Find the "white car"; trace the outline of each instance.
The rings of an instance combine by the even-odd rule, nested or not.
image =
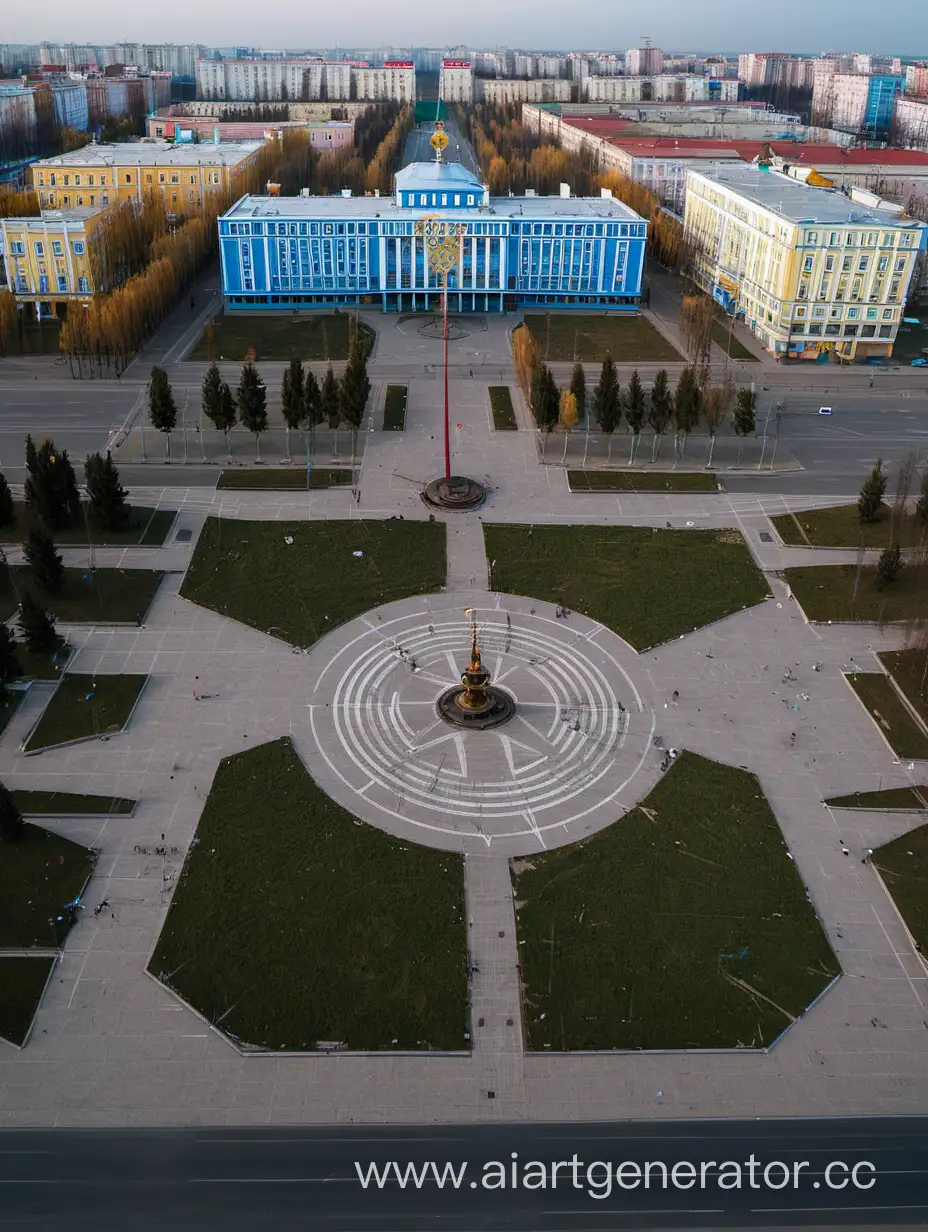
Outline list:
[[[829,406],[824,406],[819,408],[818,414],[828,416],[832,415],[832,408]]]

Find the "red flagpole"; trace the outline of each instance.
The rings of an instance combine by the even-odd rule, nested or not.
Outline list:
[[[445,475],[446,481],[450,481],[451,475],[450,445],[449,385],[448,366],[449,337],[448,332],[448,270],[444,272],[443,318],[444,360],[444,437],[445,459]]]

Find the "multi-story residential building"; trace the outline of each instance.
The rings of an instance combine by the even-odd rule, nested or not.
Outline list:
[[[89,119],[87,91],[86,82],[55,78],[47,81],[47,86],[51,91],[56,119],[59,125],[70,127],[79,131],[88,130]]]
[[[581,84],[582,95],[589,102],[666,102],[676,103],[697,102],[737,102],[739,93],[739,82],[735,80],[724,80],[698,76],[666,74],[655,77],[587,77]]]
[[[814,64],[812,60],[788,56],[782,53],[745,53],[739,56],[738,78],[747,88],[764,87],[784,87],[794,89],[811,89],[813,85]]]
[[[925,247],[928,228],[872,194],[853,189],[850,198],[837,190],[811,186],[783,173],[756,168],[727,166],[712,172],[689,171],[684,224],[687,239],[694,249],[696,281],[726,309],[742,318],[772,355],[814,359],[830,352],[847,361],[891,355],[917,254]]]
[[[35,104],[34,90],[14,83],[0,82],[0,142],[8,157],[21,158],[32,154],[36,133],[37,118]]]
[[[814,123],[856,134],[872,140],[886,139],[890,133],[895,99],[903,93],[904,77],[894,74],[862,74],[830,72],[823,69],[817,72],[814,80],[812,110]]]
[[[386,61],[382,67],[354,68],[352,73],[353,87],[353,96],[357,99],[371,101],[392,101],[404,104],[416,103],[415,67],[412,61]]]
[[[423,311],[439,306],[442,280],[428,265],[425,231],[433,218],[459,227],[459,258],[448,276],[450,306],[455,312],[512,310],[527,305],[634,312],[639,301],[648,223],[613,197],[583,198],[534,196],[490,198],[486,187],[459,163],[411,163],[397,174],[394,197],[244,197],[219,219],[223,289],[229,311],[289,311],[335,305],[377,304],[385,311]]]
[[[97,75],[86,77],[87,105],[90,125],[95,127],[104,123],[107,118],[132,115],[140,117],[170,103],[171,77],[168,73],[154,72],[149,74]]]
[[[504,53],[495,52],[479,51],[475,53],[473,62],[475,75],[485,77],[501,77],[507,75],[507,58]]]
[[[249,101],[310,100],[324,98],[331,101],[351,98],[351,67],[348,62],[300,58],[281,60],[271,60],[260,58],[238,58],[219,60],[198,60],[196,76],[198,98],[206,100]]]
[[[207,48],[197,44],[153,44],[123,43],[107,45],[57,44],[43,43],[39,46],[39,58],[41,65],[64,65],[67,71],[101,70],[107,66],[119,64],[136,66],[141,69],[170,72],[174,77],[187,81],[195,80],[196,61],[207,54]]]
[[[389,60],[378,66],[362,63],[304,58],[281,58],[253,57],[221,60],[199,60],[197,66],[197,93],[199,99],[208,101],[251,102],[310,100],[345,101],[349,100],[414,102],[416,93],[414,62]]]
[[[905,95],[918,98],[928,98],[928,66],[922,65],[913,65],[907,67],[905,71]]]
[[[474,96],[474,78],[472,65],[469,60],[455,59],[447,59],[442,62],[439,81],[439,95],[446,103],[459,102],[470,103]]]
[[[285,120],[263,121],[225,121],[215,116],[176,116],[157,114],[147,118],[148,136],[177,143],[192,140],[202,143],[219,141],[224,142],[262,141],[288,130],[296,130],[306,133],[311,147],[320,153],[350,147],[354,139],[354,124],[350,121],[315,121]]]
[[[535,76],[542,78],[563,78],[567,76],[567,60],[565,56],[536,55],[535,60]]]
[[[513,76],[525,78],[531,78],[536,76],[536,61],[534,55],[516,52],[512,56],[512,72]]]
[[[664,71],[664,58],[663,51],[659,48],[648,45],[642,48],[635,48],[626,50],[626,71],[629,76],[660,76]]]
[[[161,191],[169,212],[191,211],[210,194],[234,190],[236,177],[255,161],[263,147],[263,141],[237,144],[177,145],[166,142],[143,142],[139,143],[93,144],[71,152],[38,161],[31,167],[32,183],[39,196],[40,206],[55,209],[80,207],[101,208],[127,200],[141,200],[147,192]]]
[[[898,145],[914,149],[928,150],[928,100],[923,101],[918,99],[900,97],[895,101],[892,130],[893,141]]]
[[[516,102],[540,103],[547,102],[569,101],[571,96],[571,82],[565,79],[538,78],[534,79],[505,78],[497,79],[488,79],[476,78],[475,83],[475,94],[478,101],[499,104],[506,104]]]
[[[101,221],[103,209],[84,206],[60,210],[43,210],[40,217],[0,219],[0,233],[6,258],[6,284],[10,292],[39,319],[60,315],[71,300],[86,301],[93,295],[93,276],[88,252],[91,236]]]

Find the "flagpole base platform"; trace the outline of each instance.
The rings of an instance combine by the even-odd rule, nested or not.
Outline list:
[[[483,485],[472,479],[460,476],[452,476],[449,478],[441,477],[428,483],[422,493],[422,499],[431,508],[454,511],[477,509],[485,503],[487,492]]]

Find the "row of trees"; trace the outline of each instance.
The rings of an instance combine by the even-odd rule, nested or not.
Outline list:
[[[688,366],[681,372],[675,389],[671,391],[666,370],[659,370],[649,391],[645,389],[635,369],[625,390],[621,388],[613,360],[608,354],[603,362],[599,380],[590,399],[589,410],[600,431],[609,437],[609,457],[614,435],[624,419],[631,436],[630,465],[636,461],[643,430],[647,424],[653,432],[651,462],[657,461],[661,441],[671,425],[674,430],[674,458],[683,458],[688,437],[704,422],[709,436],[707,467],[711,466],[718,432],[731,413],[734,433],[739,437],[739,463],[743,454],[744,439],[756,432],[756,396],[747,386],[737,390],[729,378],[716,387],[711,384],[709,368]],[[517,375],[539,428],[546,433],[557,430],[570,432],[587,410],[586,376],[582,363],[575,363],[569,388],[560,392],[551,369],[542,361],[532,334],[525,328],[514,330],[514,356]]]
[[[291,360],[282,377],[280,398],[287,443],[287,459],[290,460],[290,435],[292,431],[312,430],[324,422],[335,431],[344,424],[354,432],[360,427],[371,386],[367,373],[366,348],[353,329],[344,375],[339,381],[329,365],[320,386],[313,371],[296,358]],[[235,391],[224,379],[216,363],[211,363],[203,379],[201,394],[201,412],[225,438],[228,457],[231,462],[231,434],[237,423],[255,437],[256,459],[260,462],[260,437],[269,427],[266,386],[253,362],[245,362]],[[178,409],[164,368],[154,367],[150,377],[148,395],[150,424],[165,436],[165,458],[169,461],[171,436],[177,425]]]

